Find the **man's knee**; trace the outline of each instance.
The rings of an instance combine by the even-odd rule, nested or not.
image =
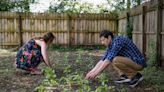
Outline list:
[[[120,61],[120,60],[119,56],[117,56],[113,58],[112,62],[114,65],[119,63]]]

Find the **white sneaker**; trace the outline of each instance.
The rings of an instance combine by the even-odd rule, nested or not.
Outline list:
[[[130,82],[132,80],[130,79],[125,75],[121,75],[121,78],[114,82],[117,83],[123,83]]]

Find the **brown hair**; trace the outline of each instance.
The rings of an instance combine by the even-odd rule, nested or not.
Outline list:
[[[43,39],[47,44],[48,42],[52,43],[52,41],[53,41],[55,37],[52,32],[50,32],[46,33],[43,37],[36,37],[33,39]]]
[[[100,37],[108,38],[109,34],[113,39],[113,35],[114,36],[112,32],[108,30],[102,30],[100,33],[99,37],[102,38]]]

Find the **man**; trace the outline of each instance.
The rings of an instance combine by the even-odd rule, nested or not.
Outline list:
[[[100,39],[102,44],[107,46],[106,52],[102,58],[91,71],[88,72],[85,78],[86,79],[92,79],[94,78],[103,70],[110,64],[112,64],[114,68],[118,73],[120,77],[120,79],[114,82],[119,83],[125,83],[132,87],[135,87],[139,82],[143,80],[143,78],[142,74],[137,71],[141,71],[146,65],[144,57],[136,46],[131,40],[126,37],[118,36],[113,36],[113,33],[107,30],[104,30],[100,32]]]

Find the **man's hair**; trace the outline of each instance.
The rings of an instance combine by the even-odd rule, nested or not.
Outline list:
[[[113,33],[111,31],[107,30],[102,30],[100,33],[99,37],[100,35],[100,39],[101,37],[108,38],[109,34],[110,35],[112,39],[113,37]]]

